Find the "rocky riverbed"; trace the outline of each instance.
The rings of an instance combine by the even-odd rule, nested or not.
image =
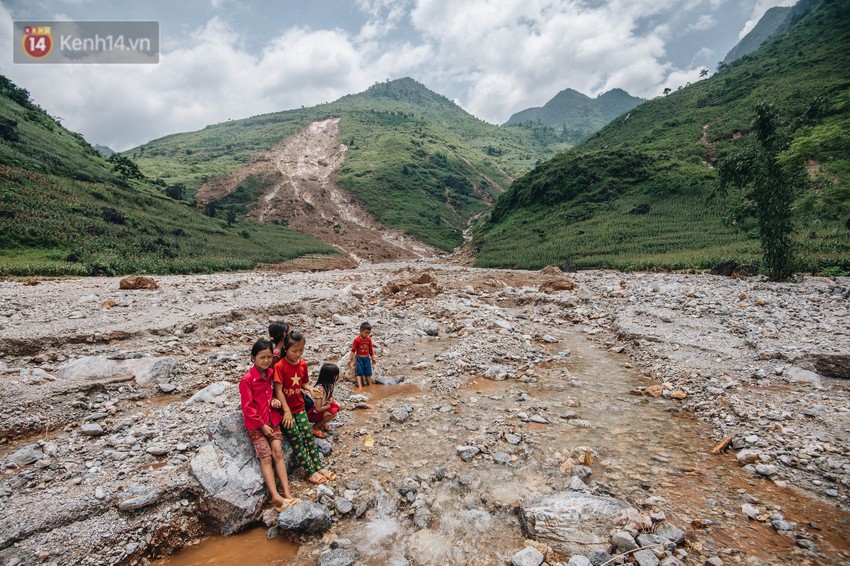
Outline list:
[[[0,558],[3,564],[147,564],[215,533],[228,533],[266,522],[270,534],[299,542],[295,563],[346,564],[602,564],[609,560],[647,564],[806,563],[837,564],[850,562],[850,320],[850,279],[811,278],[787,284],[695,274],[481,270],[421,261],[315,273],[254,273],[158,277],[156,290],[121,290],[118,278],[0,282],[0,374],[3,384],[0,412]],[[320,363],[340,361],[363,319],[372,322],[382,384],[355,391],[349,382],[338,387],[343,409],[322,449],[338,480],[315,489],[298,469],[291,472],[292,490],[306,502],[279,516],[269,511],[260,486],[246,480],[258,471],[233,419],[240,409],[236,383],[249,365],[248,350],[272,320],[287,320],[307,334],[306,358],[314,376]]]

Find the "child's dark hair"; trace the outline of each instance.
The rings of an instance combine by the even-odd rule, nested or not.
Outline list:
[[[362,322],[360,326],[360,331],[367,330],[371,331],[372,327],[370,323],[368,322]]]
[[[252,346],[251,351],[251,356],[254,357],[258,355],[261,351],[266,350],[273,350],[273,346],[271,342],[263,339],[260,339]]]
[[[302,341],[304,338],[300,331],[293,329],[287,332],[284,336],[283,341],[283,350],[286,351],[294,344]]]
[[[339,376],[340,371],[338,365],[331,363],[326,363],[321,366],[318,377],[316,381],[316,385],[321,385],[325,392],[325,398],[329,398],[332,396],[335,384]]]
[[[273,322],[268,325],[268,333],[271,338],[274,345],[275,346],[279,345],[289,331],[290,327],[288,323],[280,321],[282,322]]]

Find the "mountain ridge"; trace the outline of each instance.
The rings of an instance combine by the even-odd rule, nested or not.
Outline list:
[[[645,100],[632,96],[623,89],[615,88],[592,98],[571,88],[567,88],[558,93],[541,107],[532,107],[513,114],[502,126],[516,127],[531,123],[539,123],[560,133],[565,141],[574,144],[590,135],[618,116],[630,110]]]

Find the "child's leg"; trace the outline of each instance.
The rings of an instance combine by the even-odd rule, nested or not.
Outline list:
[[[284,499],[278,492],[275,483],[274,474],[272,466],[272,456],[268,456],[260,459],[260,464],[262,476],[265,484],[271,495],[274,507],[278,507],[283,503]]]
[[[282,444],[282,438],[279,436],[272,440],[271,444],[272,458],[281,486],[282,494],[283,498],[288,499],[293,499],[289,488],[288,477],[286,466],[286,463],[283,457]]]
[[[322,417],[321,420],[313,424],[314,431],[319,431],[326,430],[327,423],[331,421],[335,416],[335,415],[327,411],[322,413],[321,412]]]
[[[362,389],[362,378],[360,374],[357,374],[356,377],[357,388],[360,389]]]
[[[293,415],[293,426],[287,430],[287,434],[293,446],[294,451],[299,462],[304,468],[308,478],[322,468],[321,460],[316,446],[313,437],[310,424],[305,411],[301,411]]]

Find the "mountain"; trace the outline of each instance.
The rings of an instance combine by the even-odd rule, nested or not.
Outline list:
[[[338,255],[334,249],[316,239],[281,226],[240,219],[228,223],[222,215],[210,218],[191,201],[166,197],[166,191],[178,198],[183,188],[141,178],[130,160],[123,161],[118,154],[109,162],[79,135],[66,129],[30,99],[29,92],[0,75],[0,275],[106,275],[134,273],[182,273],[248,269],[260,263],[277,263],[309,254]],[[269,241],[281,242],[272,249],[268,245]]]
[[[92,147],[97,151],[103,156],[107,158],[115,152],[115,151],[108,147],[103,145],[96,144]]]
[[[778,7],[768,9],[753,29],[744,36],[729,52],[723,60],[723,64],[729,64],[755,51],[763,44],[772,37],[785,29],[788,17],[792,9],[791,7]]]
[[[788,29],[770,40],[757,51],[730,64],[711,77],[645,103],[618,118],[578,146],[547,161],[519,179],[497,201],[489,218],[474,231],[478,266],[536,268],[573,262],[579,267],[705,269],[723,261],[758,262],[761,256],[752,206],[733,194],[708,200],[720,184],[715,166],[722,157],[754,146],[750,130],[757,102],[766,101],[776,106],[789,142],[780,157],[781,164],[804,163],[810,179],[809,189],[798,196],[795,205],[795,242],[802,271],[837,273],[850,271],[850,100],[850,62],[846,47],[850,42],[850,4],[833,0],[801,0],[789,15]]]
[[[339,165],[328,179],[329,189],[339,186],[384,227],[404,233],[437,248],[449,251],[463,242],[462,233],[472,217],[485,212],[516,176],[565,147],[553,133],[538,129],[507,129],[483,122],[410,77],[375,84],[364,92],[345,96],[336,101],[312,107],[273,113],[208,126],[202,130],[168,136],[126,152],[147,176],[185,185],[189,192],[199,191],[201,201],[225,199],[221,207],[238,207],[237,213],[273,222],[296,223],[336,244],[335,236],[345,236],[347,228],[339,219],[346,215],[341,209],[323,210],[319,201],[303,207],[285,195],[284,185],[292,172],[278,156],[297,156],[286,141],[296,134],[303,137],[316,130],[316,147],[324,148],[322,161]],[[331,135],[346,156],[339,163],[329,153],[324,135]],[[328,173],[326,164],[316,171]],[[349,197],[335,193],[337,201]],[[242,186],[249,178],[250,190]],[[302,142],[309,151],[311,141]],[[321,186],[313,189],[321,196]],[[312,167],[318,159],[304,165]]]
[[[563,140],[573,145],[600,129],[616,117],[630,110],[645,100],[632,96],[622,89],[614,89],[604,93],[593,99],[579,92],[569,88],[560,92],[542,107],[529,108],[513,114],[503,126],[518,126],[538,123],[553,129],[560,134]]]

